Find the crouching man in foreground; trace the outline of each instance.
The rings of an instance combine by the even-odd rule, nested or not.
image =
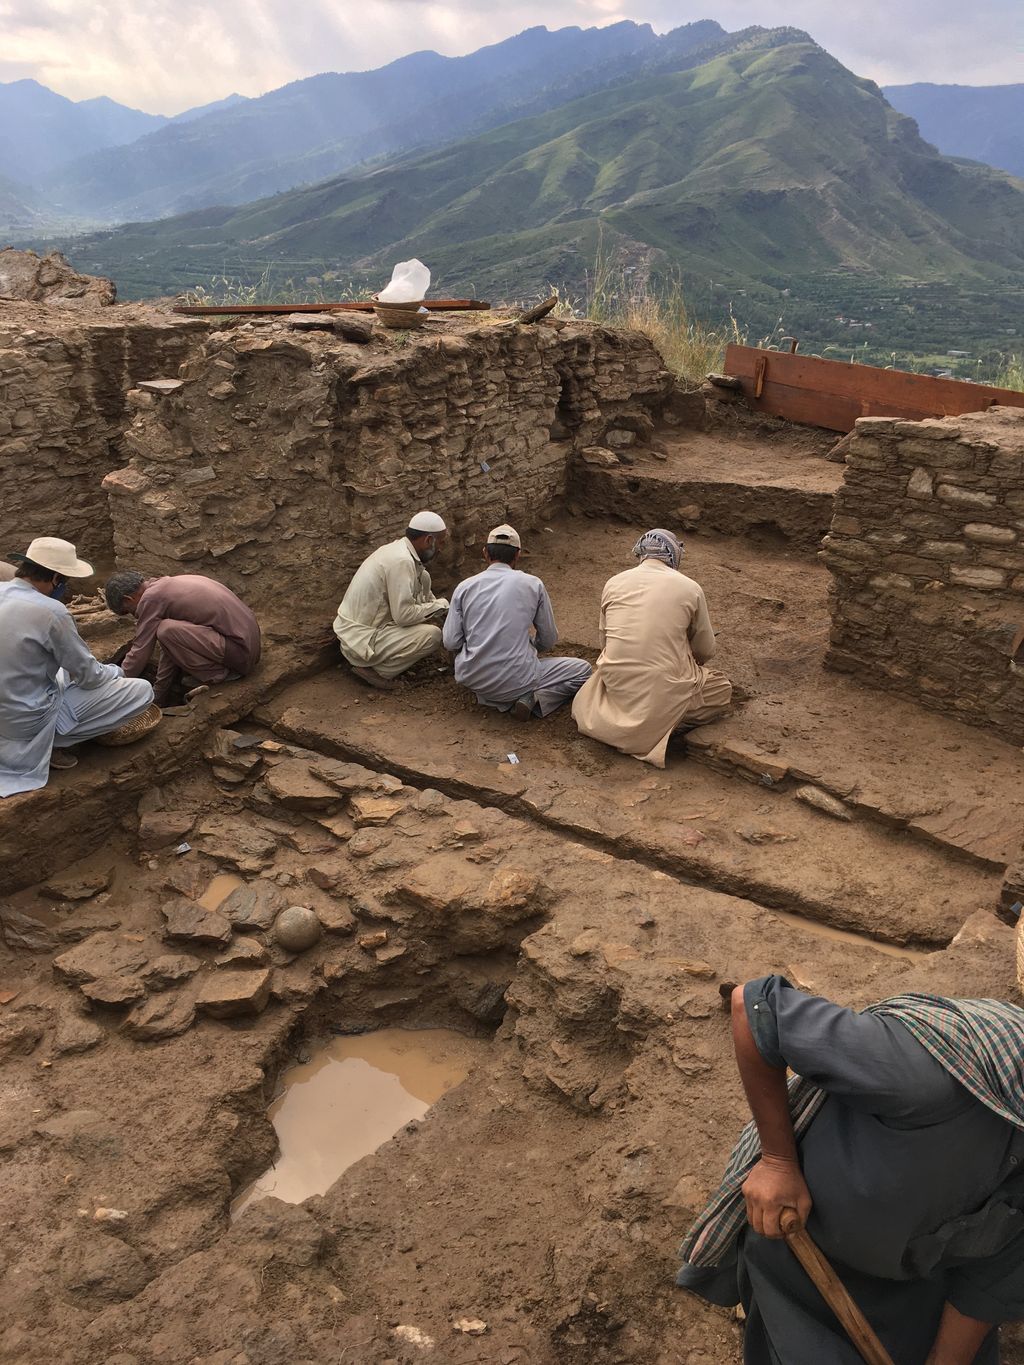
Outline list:
[[[552,650],[559,638],[547,589],[539,578],[517,570],[521,552],[521,538],[514,528],[504,524],[489,532],[483,553],[488,568],[457,585],[443,632],[444,647],[455,655],[455,680],[473,691],[480,704],[509,712],[522,721],[533,715],[546,716],[571,699],[592,674],[588,662],[572,657],[539,658],[538,650]]]
[[[898,1365],[998,1365],[998,1324],[1024,1317],[1024,1010],[997,1000],[957,1000],[921,994],[899,995],[859,1013],[794,989],[782,976],[768,976],[737,987],[732,996],[733,1040],[739,1071],[753,1117],[734,1149],[723,1184],[685,1237],[678,1284],[721,1306],[743,1303],[746,1313],[744,1360],[748,1365],[857,1365],[860,1356],[780,1234],[782,1211],[795,1210]],[[786,1067],[796,1075],[787,1089]]]
[[[255,615],[229,588],[201,575],[178,575],[148,578],[136,570],[114,573],[105,586],[106,605],[117,615],[132,614],[136,619],[136,634],[122,665],[127,677],[140,676],[148,665],[156,644],[161,647],[154,687],[157,705],[166,705],[178,676],[187,692],[200,685],[234,681],[249,674],[261,659],[261,631]]]
[[[139,738],[160,721],[159,712],[153,705],[153,689],[146,680],[125,677],[120,667],[100,663],[85,645],[63,601],[68,579],[90,577],[93,566],[78,558],[74,545],[54,537],[34,539],[11,580],[0,583],[0,798],[45,787],[50,767],[69,768],[77,761],[67,750],[79,742],[104,737],[109,744]]]
[[[373,552],[358,568],[339,607],[333,627],[342,654],[358,678],[381,691],[395,690],[395,678],[441,647],[441,623],[449,605],[447,599],[435,597],[427,567],[446,540],[447,529],[442,517],[430,511],[421,511],[412,518],[403,536]]]

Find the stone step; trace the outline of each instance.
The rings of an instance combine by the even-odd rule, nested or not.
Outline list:
[[[765,781],[763,790],[788,794],[809,783],[843,800],[862,817],[903,832],[906,839],[935,843],[957,860],[995,871],[1018,859],[1024,828],[1024,803],[1019,748],[953,718],[823,668],[829,633],[827,570],[792,550],[770,550],[744,537],[688,536],[682,568],[704,586],[719,649],[711,665],[731,678],[744,699],[725,719],[690,733],[687,747],[692,757],[732,776]],[[564,637],[578,644],[569,651],[597,657],[600,592],[606,578],[633,564],[629,548],[646,525],[638,521],[621,528],[568,517],[530,541],[529,571],[544,578]]]
[[[571,473],[570,497],[589,513],[672,528],[746,535],[754,531],[773,533],[803,551],[816,552],[831,523],[833,498],[843,479],[843,469],[809,448],[810,438],[753,443],[748,437],[694,431],[674,436],[661,444],[661,456],[642,450],[619,452],[631,463],[593,464],[578,456]]]
[[[865,820],[842,822],[756,786],[678,759],[660,773],[579,736],[567,711],[540,723],[518,724],[505,715],[474,706],[449,678],[381,697],[373,696],[341,668],[289,688],[253,716],[286,741],[397,774],[404,781],[502,808],[611,852],[704,886],[890,943],[946,944],[978,906],[996,907],[1002,875],[960,862],[953,871],[942,851]]]

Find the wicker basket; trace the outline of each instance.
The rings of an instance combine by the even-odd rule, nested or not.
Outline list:
[[[1024,993],[1024,910],[1019,917],[1016,933],[1016,968],[1018,985],[1022,993]]]
[[[155,703],[151,703],[146,710],[124,725],[95,739],[97,744],[107,747],[118,747],[136,742],[152,732],[159,724],[162,718],[162,711]]]
[[[397,304],[374,302],[374,311],[383,326],[392,329],[414,329],[423,327],[430,314],[419,311],[423,301]]]

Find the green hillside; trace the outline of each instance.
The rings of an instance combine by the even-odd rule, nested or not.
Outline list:
[[[124,228],[68,244],[77,266],[114,275],[126,296],[178,291],[220,274],[252,274],[268,267],[275,278],[301,280],[330,271],[367,281],[382,282],[394,261],[416,254],[429,264],[442,290],[519,297],[552,282],[578,284],[594,257],[598,234],[625,259],[681,270],[700,292],[748,290],[763,310],[775,309],[784,290],[806,297],[801,281],[864,279],[961,280],[983,288],[1024,282],[1024,184],[989,168],[950,161],[921,139],[913,122],[890,108],[875,84],[855,77],[803,34],[783,30],[754,33],[747,47],[693,69],[648,76],[442,149],[238,208],[223,208]],[[826,289],[822,308],[835,306]]]

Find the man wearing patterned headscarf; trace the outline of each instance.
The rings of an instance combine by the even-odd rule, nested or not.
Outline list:
[[[659,528],[643,534],[632,550],[640,564],[608,580],[602,597],[600,625],[601,652],[592,676],[575,697],[572,713],[582,733],[663,769],[668,741],[674,729],[699,725],[718,718],[727,711],[733,690],[727,678],[705,667],[717,648],[703,591],[695,581],[677,572],[684,548],[672,532]]]

